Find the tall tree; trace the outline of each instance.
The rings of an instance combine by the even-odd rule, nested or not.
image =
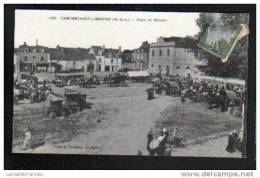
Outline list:
[[[246,74],[247,46],[248,46],[247,37],[244,37],[237,43],[227,62],[223,63],[220,59],[213,55],[203,50],[198,48],[194,49],[195,54],[199,55],[202,58],[207,59],[208,63],[207,67],[200,67],[201,70],[210,75],[218,76],[223,77],[233,77],[246,78]],[[195,36],[199,39],[205,31],[207,27],[216,23],[221,23],[226,28],[234,29],[238,27],[238,25],[243,24],[249,24],[249,18],[248,14],[244,13],[201,13],[198,18],[196,22],[201,31]]]

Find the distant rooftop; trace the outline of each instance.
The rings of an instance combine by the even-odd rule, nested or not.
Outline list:
[[[16,54],[20,52],[20,53],[24,52],[35,53],[41,52],[39,53],[49,53],[50,55],[51,60],[81,60],[88,59],[95,60],[95,56],[93,54],[89,54],[89,49],[87,48],[82,48],[80,47],[76,48],[62,47],[58,45],[57,46],[56,48],[50,48],[43,46],[37,45],[33,46],[27,45],[25,42],[24,44],[19,46],[19,48],[15,48],[15,52]]]
[[[151,46],[164,45],[173,45],[178,48],[193,48],[196,44],[196,40],[194,38],[190,37],[176,37],[172,36],[174,37],[162,37],[158,38],[156,43],[152,43]]]

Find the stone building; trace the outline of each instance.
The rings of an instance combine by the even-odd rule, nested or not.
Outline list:
[[[15,54],[17,57],[15,58],[19,59],[19,70],[22,72],[48,72],[51,68],[50,56],[48,52],[48,48],[41,46],[40,47],[37,43],[37,41],[35,46],[30,46],[25,43],[27,42],[24,42],[24,44],[19,46],[19,48],[15,49]]]
[[[150,46],[148,42],[146,41],[144,42],[143,42],[141,46],[133,51],[132,56],[132,58],[135,64],[135,70],[144,71],[142,70],[147,70],[149,65],[149,46]]]
[[[71,72],[75,71],[88,72],[92,72],[96,70],[96,59],[94,55],[93,54],[89,54],[89,49],[85,48],[72,48],[56,46],[58,47],[49,49],[51,58],[56,64],[55,64],[58,71],[71,71]]]
[[[150,45],[149,58],[149,68],[148,68],[150,73],[158,74],[159,73],[167,75],[174,74],[185,75],[188,73],[193,74],[197,72],[198,70],[196,66],[200,64],[201,62],[196,58],[194,54],[191,50],[196,44],[194,39],[190,37],[180,38],[182,37],[173,37],[167,38],[161,37],[159,38],[158,38],[156,43],[151,43]]]
[[[104,45],[102,47],[100,46],[92,46],[90,49],[89,53],[95,55],[97,62],[97,66],[96,71],[101,72],[116,72],[120,69],[121,69],[122,64],[122,60],[120,56],[121,52],[121,47],[120,47],[117,49],[107,48],[106,49]]]
[[[18,73],[16,74],[20,73],[20,61],[19,57],[15,52],[14,57],[13,63],[14,67],[13,71],[14,69],[14,73]]]

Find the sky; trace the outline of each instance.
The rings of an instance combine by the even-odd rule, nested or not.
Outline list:
[[[199,30],[195,22],[200,13],[162,12],[132,12],[128,11],[124,12],[106,11],[76,11],[34,10],[15,10],[15,47],[17,47],[25,42],[29,45],[36,45],[36,39],[38,39],[38,45],[50,47],[55,47],[58,45],[65,47],[77,47],[88,48],[93,45],[104,45],[108,48],[118,48],[120,45],[122,49],[134,49],[139,47],[143,41],[156,42],[156,39],[161,36],[166,37],[177,36],[182,37],[195,35]],[[76,17],[80,20],[73,20],[72,17]],[[65,17],[70,17],[66,21]],[[121,17],[124,21],[119,21]]]

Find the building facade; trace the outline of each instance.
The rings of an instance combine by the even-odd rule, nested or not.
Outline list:
[[[120,46],[119,49],[105,48],[105,46],[101,47],[102,46],[92,46],[90,49],[89,53],[92,54],[94,54],[97,61],[96,63],[97,67],[96,66],[96,71],[101,72],[116,72],[120,69],[121,69],[122,64],[122,60],[120,56],[121,50]]]
[[[61,60],[57,61],[57,64],[61,66],[60,70],[61,72],[70,71],[79,71],[87,73],[87,72],[91,72],[96,71],[96,60],[88,58],[80,60]]]
[[[15,50],[15,54],[19,60],[19,70],[22,72],[48,72],[51,68],[50,56],[46,47],[40,46],[36,44],[35,46],[30,46],[25,43],[22,45],[18,47],[20,48],[16,49]]]
[[[167,38],[161,37],[159,38],[158,38],[156,43],[151,43],[150,45],[149,58],[149,72],[156,74],[170,75],[171,74],[185,75],[188,73],[193,74],[197,72],[198,70],[196,66],[200,64],[200,62],[196,59],[195,55],[191,51],[192,48],[195,44],[195,40],[191,38],[185,37],[187,38],[173,37]]]
[[[132,56],[132,58],[135,64],[135,70],[142,71],[147,70],[149,66],[149,50],[150,46],[148,42],[146,41],[144,42],[143,42],[141,46],[133,51]]]
[[[59,71],[63,72],[67,71],[74,72],[72,71],[88,72],[92,72],[96,70],[96,59],[94,55],[93,54],[89,54],[89,49],[85,48],[72,48],[62,47],[58,45],[56,48],[51,48],[49,49],[51,57],[51,61],[55,61],[56,71],[59,72]]]
[[[13,64],[14,62],[13,66],[14,64],[14,70],[13,68],[14,72],[14,73],[19,74],[20,72],[20,63],[19,54],[18,56],[15,52],[14,57]]]

